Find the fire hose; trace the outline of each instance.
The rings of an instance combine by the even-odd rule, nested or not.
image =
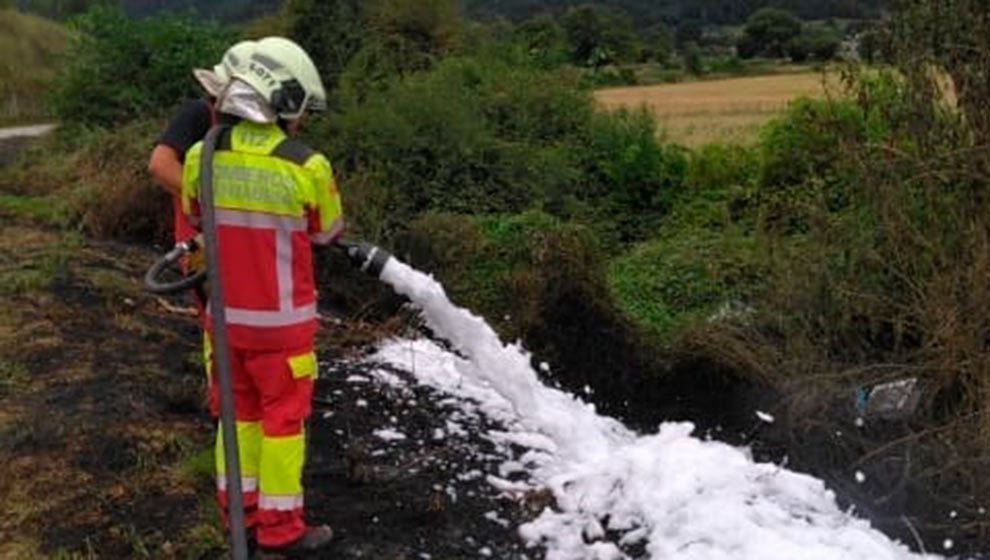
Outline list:
[[[202,221],[202,235],[179,243],[150,267],[144,278],[146,289],[157,294],[170,294],[201,287],[210,277],[208,300],[213,329],[213,350],[220,390],[221,424],[225,461],[230,533],[234,560],[248,560],[248,550],[243,518],[244,514],[234,402],[227,340],[225,310],[222,283],[211,264],[219,262],[213,186],[213,160],[218,138],[226,127],[219,124],[210,129],[204,140],[200,172],[200,205]],[[391,256],[388,252],[365,242],[338,241],[333,245],[346,253],[353,265],[363,272],[377,278]],[[166,281],[161,279],[162,274],[184,258],[200,250],[205,250],[207,264],[204,270],[196,271],[178,280]]]

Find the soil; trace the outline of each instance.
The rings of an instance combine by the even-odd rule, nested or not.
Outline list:
[[[7,466],[0,482],[0,558],[221,558],[230,555],[213,506],[212,463],[213,422],[205,412],[199,329],[184,298],[161,300],[142,291],[138,279],[156,254],[149,249],[98,242],[31,223],[0,209],[0,288],[5,302],[0,315],[0,459]],[[350,359],[383,334],[380,327],[328,319],[320,337],[321,377],[316,386],[306,478],[306,505],[312,521],[330,523],[338,538],[326,558],[434,559],[491,556],[495,558],[540,558],[540,551],[525,550],[513,527],[541,510],[523,496],[501,497],[482,477],[504,460],[491,442],[470,435],[434,440],[435,429],[443,427],[452,406],[426,388],[395,389],[370,382],[353,382],[372,366]],[[374,429],[399,427],[408,439],[388,443],[373,435]]]
[[[215,430],[204,405],[199,326],[184,298],[159,299],[143,292],[138,279],[160,250],[100,242],[31,222],[0,207],[0,398],[0,461],[6,466],[0,485],[0,558],[221,558],[229,555],[213,502],[212,445]],[[371,381],[371,366],[356,359],[390,327],[327,318],[320,338],[321,376],[316,388],[306,478],[306,503],[311,521],[331,523],[338,535],[332,548],[320,557],[351,559],[541,558],[542,550],[525,548],[514,528],[553,503],[546,495],[502,496],[484,479],[511,453],[478,436],[484,425],[461,436],[433,437],[455,411],[444,398],[410,382],[403,390]],[[954,539],[956,553],[987,548],[982,504],[968,503],[963,489],[925,487],[899,479],[917,448],[898,448],[861,465],[867,484],[853,484],[849,469],[863,452],[859,442],[835,433],[854,434],[853,417],[840,409],[829,416],[848,421],[823,425],[819,434],[792,434],[783,420],[769,426],[755,418],[754,410],[774,411],[773,394],[705,363],[673,364],[667,400],[626,398],[602,406],[647,431],[663,420],[689,419],[716,438],[752,446],[757,457],[782,463],[785,456],[800,470],[823,476],[840,497],[889,533],[916,547],[939,552],[946,537]],[[894,438],[905,426],[889,426],[860,435],[881,442]],[[394,427],[407,435],[405,440],[385,442],[373,432]],[[11,145],[0,142],[0,160],[12,153]]]

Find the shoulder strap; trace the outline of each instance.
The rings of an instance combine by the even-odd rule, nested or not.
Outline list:
[[[217,125],[219,121],[218,115],[215,107],[213,103],[205,99],[201,101],[206,107],[209,113],[211,127]]]
[[[232,150],[232,128],[224,126],[221,130],[216,146],[216,150],[221,151],[228,151]]]
[[[271,155],[283,159],[287,160],[296,164],[302,166],[317,152],[300,141],[292,138],[286,138],[276,146]]]

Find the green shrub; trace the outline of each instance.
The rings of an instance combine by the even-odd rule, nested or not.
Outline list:
[[[692,323],[705,320],[725,307],[736,308],[750,304],[763,283],[765,270],[761,258],[761,250],[757,238],[734,229],[716,231],[699,227],[691,228],[677,227],[660,238],[637,245],[631,252],[612,262],[608,273],[611,291],[620,309],[662,340],[668,342]]]
[[[537,295],[528,282],[543,273],[537,270],[540,251],[549,235],[563,231],[578,231],[553,217],[538,210],[518,214],[470,216],[456,214],[423,214],[410,224],[409,231],[397,241],[398,252],[404,255],[418,268],[436,272],[453,300],[490,318],[493,324],[517,337],[526,329],[529,322],[537,320],[532,311]]]
[[[427,214],[414,221],[398,252],[417,267],[437,274],[451,299],[485,317],[505,340],[522,340],[536,356],[568,374],[560,380],[572,388],[594,385],[604,407],[617,406],[642,390],[655,392],[656,356],[636,328],[620,314],[606,286],[604,257],[591,231],[536,210],[518,214],[478,216]]]
[[[156,114],[187,97],[201,97],[200,89],[192,78],[191,69],[195,67],[212,67],[232,41],[232,35],[216,25],[174,15],[161,15],[139,20],[131,19],[119,9],[101,5],[70,21],[77,34],[50,91],[50,101],[55,113],[62,121],[104,125],[119,124],[147,114]]]
[[[720,74],[743,75],[747,73],[747,66],[739,56],[734,55],[726,57],[720,57],[709,60],[709,68],[712,73]]]
[[[836,57],[840,46],[841,39],[837,30],[823,26],[817,26],[806,30],[790,41],[787,47],[788,54],[792,61],[800,63],[810,59],[821,61],[827,61]]]
[[[364,225],[386,237],[403,230],[414,217],[425,211],[469,213],[518,212],[543,199],[561,198],[576,174],[568,140],[586,128],[594,107],[589,94],[577,86],[578,74],[566,70],[547,72],[535,66],[468,57],[446,59],[430,71],[411,75],[380,90],[370,91],[363,97],[357,94],[339,99],[336,111],[323,121],[313,123],[309,135],[315,145],[331,153],[347,194],[369,188],[375,195],[357,194],[360,199],[372,196],[389,210],[381,223]]]
[[[623,243],[644,239],[656,232],[664,217],[683,193],[688,166],[687,151],[675,145],[664,145],[659,141],[654,116],[646,111],[624,111],[597,114],[586,133],[584,166],[586,175],[576,196],[588,205],[597,229],[609,240]]]
[[[737,144],[711,143],[692,151],[689,156],[688,182],[693,191],[703,191],[723,189],[750,188],[759,180],[761,167],[760,152],[754,148]]]
[[[849,77],[856,85],[855,98],[869,99],[869,103],[857,103],[852,96],[825,100],[800,99],[792,103],[786,112],[769,123],[761,132],[760,147],[763,163],[757,196],[768,225],[783,232],[808,232],[811,220],[820,219],[850,207],[854,202],[852,198],[862,192],[857,159],[849,156],[850,150],[857,151],[855,146],[907,143],[907,132],[899,123],[911,122],[903,78],[888,72],[866,71]]]

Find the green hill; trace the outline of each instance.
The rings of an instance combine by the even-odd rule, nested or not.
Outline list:
[[[68,44],[71,34],[65,27],[49,20],[10,9],[0,9],[0,122],[5,123],[38,119],[44,117],[43,97],[46,86],[54,75],[57,56]]]
[[[617,8],[629,14],[639,27],[648,27],[661,23],[671,26],[686,20],[692,20],[705,24],[728,24],[740,22],[758,9],[769,6],[784,8],[806,19],[845,18],[859,19],[875,16],[880,5],[880,0],[596,0],[462,0],[468,14],[477,17],[507,17],[511,19],[522,19],[544,13],[559,13],[574,5],[593,3]]]

